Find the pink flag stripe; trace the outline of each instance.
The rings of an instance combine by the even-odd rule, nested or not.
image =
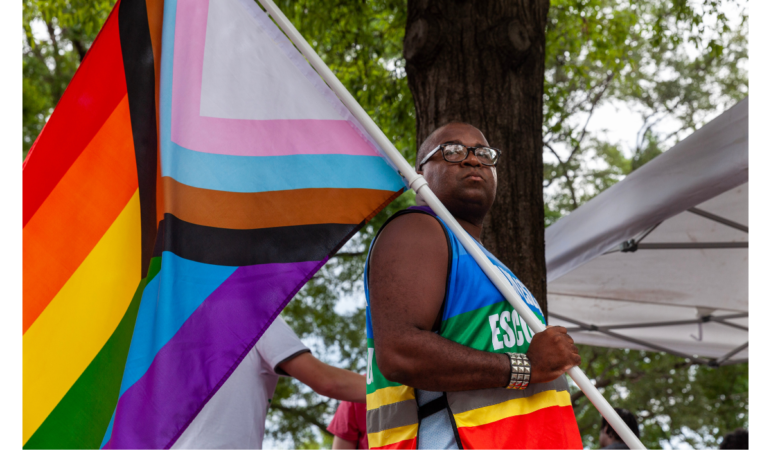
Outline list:
[[[200,116],[200,111],[206,26],[208,11],[208,0],[187,0],[178,4],[175,36],[172,93],[171,140],[183,147],[197,152],[242,156],[278,156],[302,154],[335,154],[381,156],[373,146],[362,137],[352,124],[345,120],[261,120],[227,119]]]
[[[183,147],[197,152],[239,156],[280,156],[310,154],[339,154],[365,156],[382,156],[363,139],[348,121],[334,120],[277,120],[261,121],[209,118],[199,116],[197,120],[184,119],[186,124],[190,124],[188,130],[175,137],[172,130],[172,140]],[[217,122],[217,126],[207,125],[213,122]]]

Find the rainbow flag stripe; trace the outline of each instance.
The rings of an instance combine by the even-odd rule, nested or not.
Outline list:
[[[156,191],[158,158],[157,142],[156,63],[160,62],[160,25],[163,3],[155,0],[121,2],[115,6],[23,165],[23,440],[25,448],[97,448],[115,406],[138,307],[146,282],[143,278],[152,274],[151,261],[157,227],[156,208],[163,208]]]
[[[169,448],[214,395],[290,299],[353,234],[406,188],[366,132],[261,9],[249,0],[119,0],[24,164],[24,448]]]

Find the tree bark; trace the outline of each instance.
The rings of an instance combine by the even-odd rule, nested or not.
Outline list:
[[[498,185],[496,201],[486,220],[482,237],[484,245],[515,273],[534,295],[546,316],[546,274],[544,250],[543,152],[542,120],[545,53],[545,29],[549,0],[409,0],[407,22],[403,48],[409,85],[415,101],[418,145],[436,128],[452,121],[467,122],[479,128],[486,136],[490,145],[503,151],[498,167]]]

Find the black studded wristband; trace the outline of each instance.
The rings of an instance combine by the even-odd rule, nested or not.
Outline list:
[[[507,389],[526,389],[530,381],[531,369],[529,360],[525,354],[517,353],[506,353],[509,357],[511,366],[510,379]]]

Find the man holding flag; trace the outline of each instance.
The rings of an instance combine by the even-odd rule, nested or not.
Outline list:
[[[571,405],[564,372],[581,362],[577,349],[563,327],[551,327],[535,335],[463,248],[452,231],[426,206],[418,206],[395,214],[381,230],[370,251],[365,277],[368,301],[367,318],[369,365],[367,377],[368,431],[370,448],[582,448],[582,444]],[[434,131],[420,147],[416,163],[432,190],[469,234],[479,242],[484,218],[494,202],[497,182],[496,165],[500,151],[489,146],[481,131],[465,123],[451,123]],[[534,298],[509,269],[484,250],[532,310],[543,322],[543,314]]]

